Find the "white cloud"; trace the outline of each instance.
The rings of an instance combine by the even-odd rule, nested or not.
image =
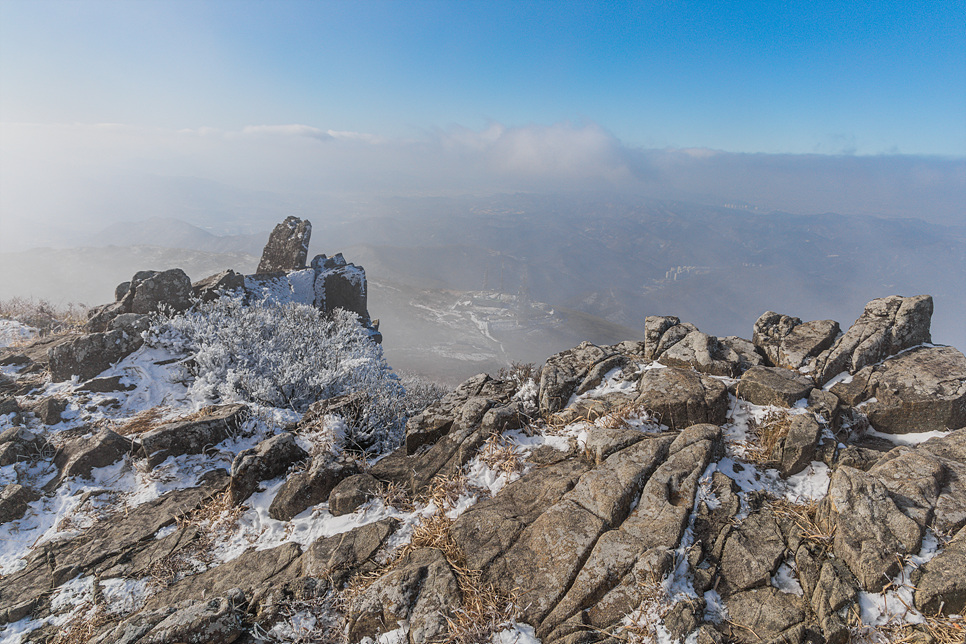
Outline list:
[[[802,212],[839,212],[931,217],[938,221],[963,222],[961,203],[966,202],[966,160],[897,156],[868,157],[852,156],[736,154],[699,148],[655,150],[630,148],[594,123],[515,126],[492,123],[479,130],[458,126],[430,131],[412,139],[386,138],[374,134],[325,129],[302,124],[254,125],[237,130],[206,129],[170,130],[113,124],[0,124],[3,145],[0,149],[0,216],[4,237],[40,227],[67,232],[71,224],[141,219],[146,211],[184,218],[211,211],[198,181],[222,185],[225,190],[259,191],[312,208],[324,194],[358,199],[369,196],[594,190],[632,192],[662,198],[697,199],[719,203],[745,201],[765,208]],[[196,180],[196,188],[173,193],[157,188],[149,195],[139,188],[145,177],[178,177]]]

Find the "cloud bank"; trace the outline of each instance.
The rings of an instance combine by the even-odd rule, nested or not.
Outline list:
[[[303,124],[255,125],[236,130],[213,129],[171,130],[111,124],[7,124],[0,125],[0,220],[4,250],[39,243],[65,244],[79,231],[112,222],[160,215],[202,221],[217,232],[218,222],[243,227],[261,217],[263,226],[294,210],[319,217],[331,212],[334,203],[362,203],[375,197],[538,192],[600,191],[803,213],[832,212],[920,218],[939,223],[966,225],[966,159],[896,155],[886,156],[738,154],[704,149],[645,149],[629,147],[595,123],[566,123],[512,127],[494,122],[479,130],[459,126],[423,131],[410,138],[384,138],[373,134],[327,130]]]

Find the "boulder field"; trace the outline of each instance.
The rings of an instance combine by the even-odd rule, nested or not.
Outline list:
[[[136,275],[111,306],[96,313],[89,333],[60,344],[47,339],[2,353],[0,464],[5,475],[0,507],[5,536],[36,528],[34,543],[1,560],[0,626],[30,642],[54,642],[83,621],[87,641],[102,643],[340,641],[356,642],[535,641],[556,644],[635,641],[841,643],[881,630],[928,641],[923,618],[962,628],[966,583],[966,360],[955,348],[930,345],[930,296],[874,299],[844,334],[834,320],[808,322],[769,311],[759,317],[750,340],[710,336],[674,317],[647,317],[644,341],[602,346],[585,343],[549,358],[534,379],[521,370],[473,377],[409,419],[404,444],[371,462],[346,450],[313,450],[308,439],[317,426],[338,416],[330,401],[319,401],[301,419],[265,427],[265,410],[241,403],[209,407],[185,418],[99,426],[76,421],[78,405],[125,404],[124,382],[100,375],[118,357],[97,357],[137,337],[143,301],[161,296],[170,303],[190,291],[190,282],[171,272]],[[297,285],[311,272],[314,293],[341,293],[329,270],[352,284],[345,261],[320,259],[309,268],[286,266],[284,243],[303,265],[308,231],[289,221],[267,260],[268,276],[215,278],[214,283]],[[131,482],[123,502],[101,502],[126,476],[151,481],[151,493]],[[89,511],[65,528],[67,500]],[[50,381],[78,376],[53,390]],[[192,474],[172,483],[172,471]]]

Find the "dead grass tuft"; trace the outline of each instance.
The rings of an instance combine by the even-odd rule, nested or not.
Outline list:
[[[393,507],[405,512],[412,512],[415,508],[413,500],[405,487],[397,482],[393,482],[382,487],[378,496],[386,506]]]
[[[461,607],[455,610],[452,618],[447,617],[449,636],[439,644],[473,644],[489,641],[493,634],[507,625],[518,613],[514,594],[506,595],[482,579],[482,572],[468,568],[465,555],[450,533],[453,520],[446,516],[447,511],[453,508],[463,494],[473,489],[467,482],[465,475],[459,474],[455,476],[435,478],[424,498],[425,502],[434,504],[437,509],[435,514],[422,520],[414,529],[410,543],[398,551],[380,570],[354,577],[344,589],[339,592],[334,604],[343,614],[348,614],[354,601],[374,582],[393,570],[407,553],[424,548],[436,548],[442,552],[458,580],[462,601]]]
[[[141,434],[157,428],[160,424],[160,420],[169,409],[167,406],[159,405],[143,411],[137,414],[113,430],[117,433],[124,436]]]
[[[661,578],[652,576],[638,583],[638,588],[643,599],[637,609],[628,615],[621,632],[616,637],[632,644],[651,644],[659,641],[658,627],[673,606],[671,599]]]
[[[53,644],[86,644],[92,641],[95,636],[102,628],[117,620],[104,609],[102,604],[92,604],[88,603],[80,607],[76,617],[72,619],[66,626],[66,630],[58,631],[53,640]]]
[[[494,433],[485,441],[478,454],[478,459],[491,469],[509,476],[515,473],[522,473],[526,464],[526,460],[523,455],[518,452],[515,445],[500,433]]]
[[[509,366],[502,367],[499,371],[496,379],[513,382],[519,387],[525,384],[532,379],[539,384],[541,370],[532,363],[511,362]]]
[[[148,570],[148,575],[156,587],[164,588],[187,576],[206,570],[214,563],[213,549],[218,539],[225,537],[235,530],[246,505],[232,505],[230,492],[226,491],[211,498],[200,506],[176,519],[176,526],[179,531],[194,528],[198,529],[195,536],[189,544],[173,553],[154,561]]]
[[[776,516],[791,520],[802,530],[802,537],[805,542],[818,547],[822,553],[830,552],[833,544],[835,527],[833,524],[829,529],[821,525],[818,519],[819,501],[813,501],[803,504],[796,504],[784,499],[775,499],[769,502],[768,506]]]
[[[746,449],[745,459],[758,464],[763,464],[769,460],[773,451],[780,441],[786,437],[792,421],[792,416],[785,411],[770,411],[760,422],[753,419],[749,422],[749,429],[752,435],[752,439],[741,443]]]
[[[47,300],[30,298],[15,297],[7,300],[0,300],[0,318],[12,319],[38,329],[41,336],[55,335],[80,330],[85,326],[87,319],[87,308],[84,304],[70,303],[63,306],[57,306]]]
[[[864,625],[851,629],[850,640],[851,644],[926,644],[962,644],[966,639],[966,620],[960,616],[955,617],[937,616],[924,616],[924,621],[919,624],[890,625],[873,627]]]

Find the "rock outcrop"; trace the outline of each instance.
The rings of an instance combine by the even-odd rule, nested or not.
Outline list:
[[[0,444],[0,465],[9,479],[0,492],[0,522],[28,531],[35,515],[57,507],[93,508],[72,528],[57,524],[58,539],[38,540],[0,580],[0,624],[33,625],[32,642],[53,636],[50,625],[82,583],[91,583],[94,603],[125,583],[145,588],[138,604],[93,619],[88,642],[247,641],[283,635],[297,617],[317,641],[387,639],[414,644],[461,638],[491,641],[486,620],[526,623],[545,644],[612,643],[638,633],[691,642],[831,642],[843,644],[870,626],[859,621],[868,606],[884,606],[914,636],[919,613],[959,625],[966,601],[966,358],[954,348],[928,345],[931,299],[894,297],[874,301],[844,335],[832,321],[805,322],[770,311],[757,320],[752,341],[709,336],[673,317],[647,317],[644,342],[599,346],[588,342],[549,358],[536,383],[478,374],[410,418],[399,448],[368,464],[333,441],[352,398],[320,400],[296,423],[288,411],[225,403],[170,422],[80,424],[70,413],[113,387],[66,385],[32,396],[12,393]],[[299,261],[296,228],[289,226],[287,273],[245,277],[245,289],[280,286],[327,307],[337,301],[365,310],[358,287],[348,288],[354,268],[339,257]],[[148,500],[115,510],[111,483],[150,480]],[[79,337],[136,329],[140,318],[112,317],[115,329]],[[144,276],[119,292],[122,300],[152,278]]]
[[[263,251],[261,259],[257,268],[256,274],[296,271],[305,268],[311,234],[311,223],[293,216],[289,216],[273,230]]]

